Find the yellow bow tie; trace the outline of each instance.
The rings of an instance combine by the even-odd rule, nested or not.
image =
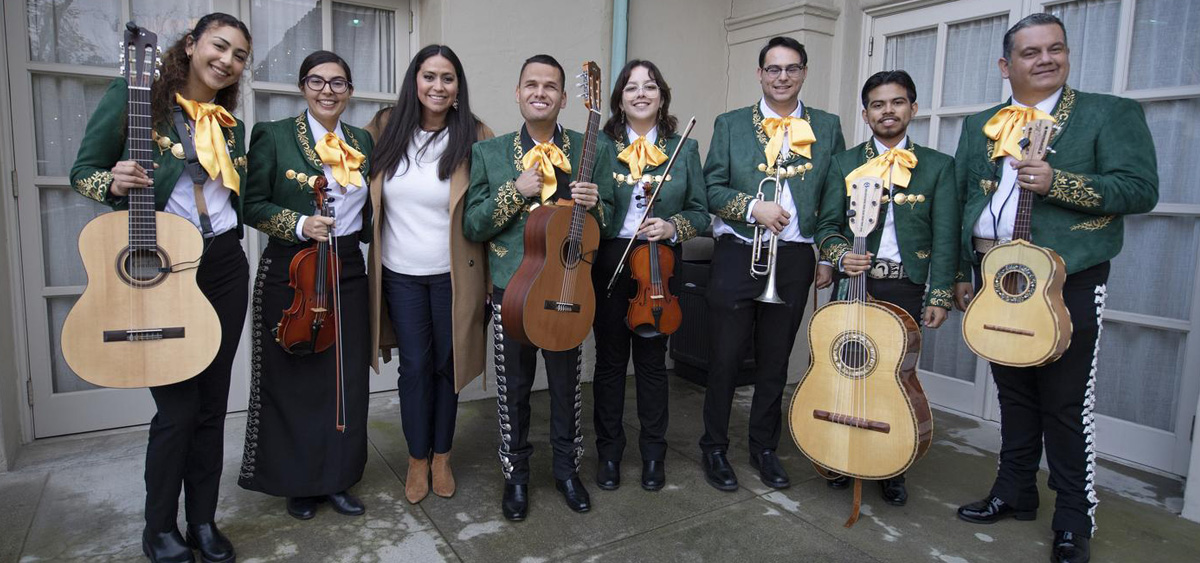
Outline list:
[[[1033,107],[1022,107],[1011,105],[1002,109],[986,122],[982,130],[988,138],[996,142],[996,150],[993,155],[993,159],[1001,158],[1008,155],[1019,161],[1023,159],[1020,141],[1025,136],[1024,128],[1031,120],[1044,119],[1055,121],[1053,117]]]
[[[639,180],[647,167],[658,166],[667,161],[667,155],[644,137],[640,137],[624,149],[618,156],[619,160],[627,164],[631,175],[635,181]]]
[[[222,127],[236,127],[236,119],[224,108],[216,104],[191,101],[176,93],[175,100],[195,123],[193,139],[198,161],[211,178],[215,179],[220,174],[224,186],[237,194],[240,188],[240,177],[235,168],[229,155]]]
[[[351,186],[363,186],[363,179],[359,168],[365,159],[364,155],[351,147],[331,132],[326,134],[316,143],[316,150],[323,164],[330,166],[335,180],[341,187],[345,188]]]
[[[526,170],[536,165],[542,176],[541,202],[545,202],[555,195],[557,188],[557,183],[555,167],[569,174],[572,170],[570,163],[563,151],[551,142],[537,144],[524,154],[521,161]]]
[[[882,154],[870,160],[852,171],[846,178],[847,195],[850,196],[850,187],[853,181],[865,176],[884,178],[885,186],[890,188],[889,182],[899,188],[907,187],[911,179],[911,169],[918,165],[914,152],[898,147],[889,149]]]
[[[768,167],[773,167],[783,147],[783,138],[786,132],[790,148],[792,152],[811,159],[811,152],[810,145],[816,141],[815,136],[808,121],[798,118],[789,116],[782,118],[767,118],[763,120],[763,129],[769,138],[765,151]]]

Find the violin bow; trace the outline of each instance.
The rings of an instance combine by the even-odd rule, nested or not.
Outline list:
[[[663,180],[657,183],[647,202],[646,207],[639,222],[639,229],[644,225],[652,210],[657,197],[679,154],[682,147],[689,137],[697,119],[693,116],[689,121],[681,136],[680,140],[667,163],[663,175]],[[630,239],[606,288],[606,295],[610,298],[617,279],[622,271],[634,243],[637,239],[636,235]]]

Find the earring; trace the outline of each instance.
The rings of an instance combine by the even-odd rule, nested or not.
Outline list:
[[[452,106],[456,111],[458,108],[459,104],[457,98],[456,98],[452,104]]]

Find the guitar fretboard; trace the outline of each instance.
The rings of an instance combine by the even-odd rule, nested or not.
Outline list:
[[[588,111],[588,123],[585,134],[580,164],[580,171],[576,179],[577,182],[591,182],[595,159],[596,141],[600,118],[599,112]],[[585,211],[582,206],[575,205],[572,211],[572,218],[569,235],[571,242],[576,243],[582,240],[584,222],[583,218]]]
[[[152,124],[150,94],[149,86],[131,86],[129,87],[128,106],[128,127],[127,140],[130,159],[135,160],[146,172],[153,182],[154,175],[154,155],[155,145],[152,138]],[[129,245],[131,250],[153,251],[157,248],[156,233],[157,235],[154,187],[145,187],[131,188],[128,193],[129,203]],[[143,79],[148,83],[147,77]]]

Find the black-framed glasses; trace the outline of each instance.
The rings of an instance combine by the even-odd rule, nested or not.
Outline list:
[[[340,77],[329,80],[317,75],[308,75],[303,81],[304,85],[310,90],[314,92],[321,92],[327,84],[333,93],[339,94],[347,92],[352,85],[350,81]]]
[[[785,67],[781,67],[773,64],[762,69],[768,77],[773,79],[778,78],[781,73],[785,72],[789,77],[794,78],[798,77],[802,71],[806,68],[806,65],[793,64]]]

